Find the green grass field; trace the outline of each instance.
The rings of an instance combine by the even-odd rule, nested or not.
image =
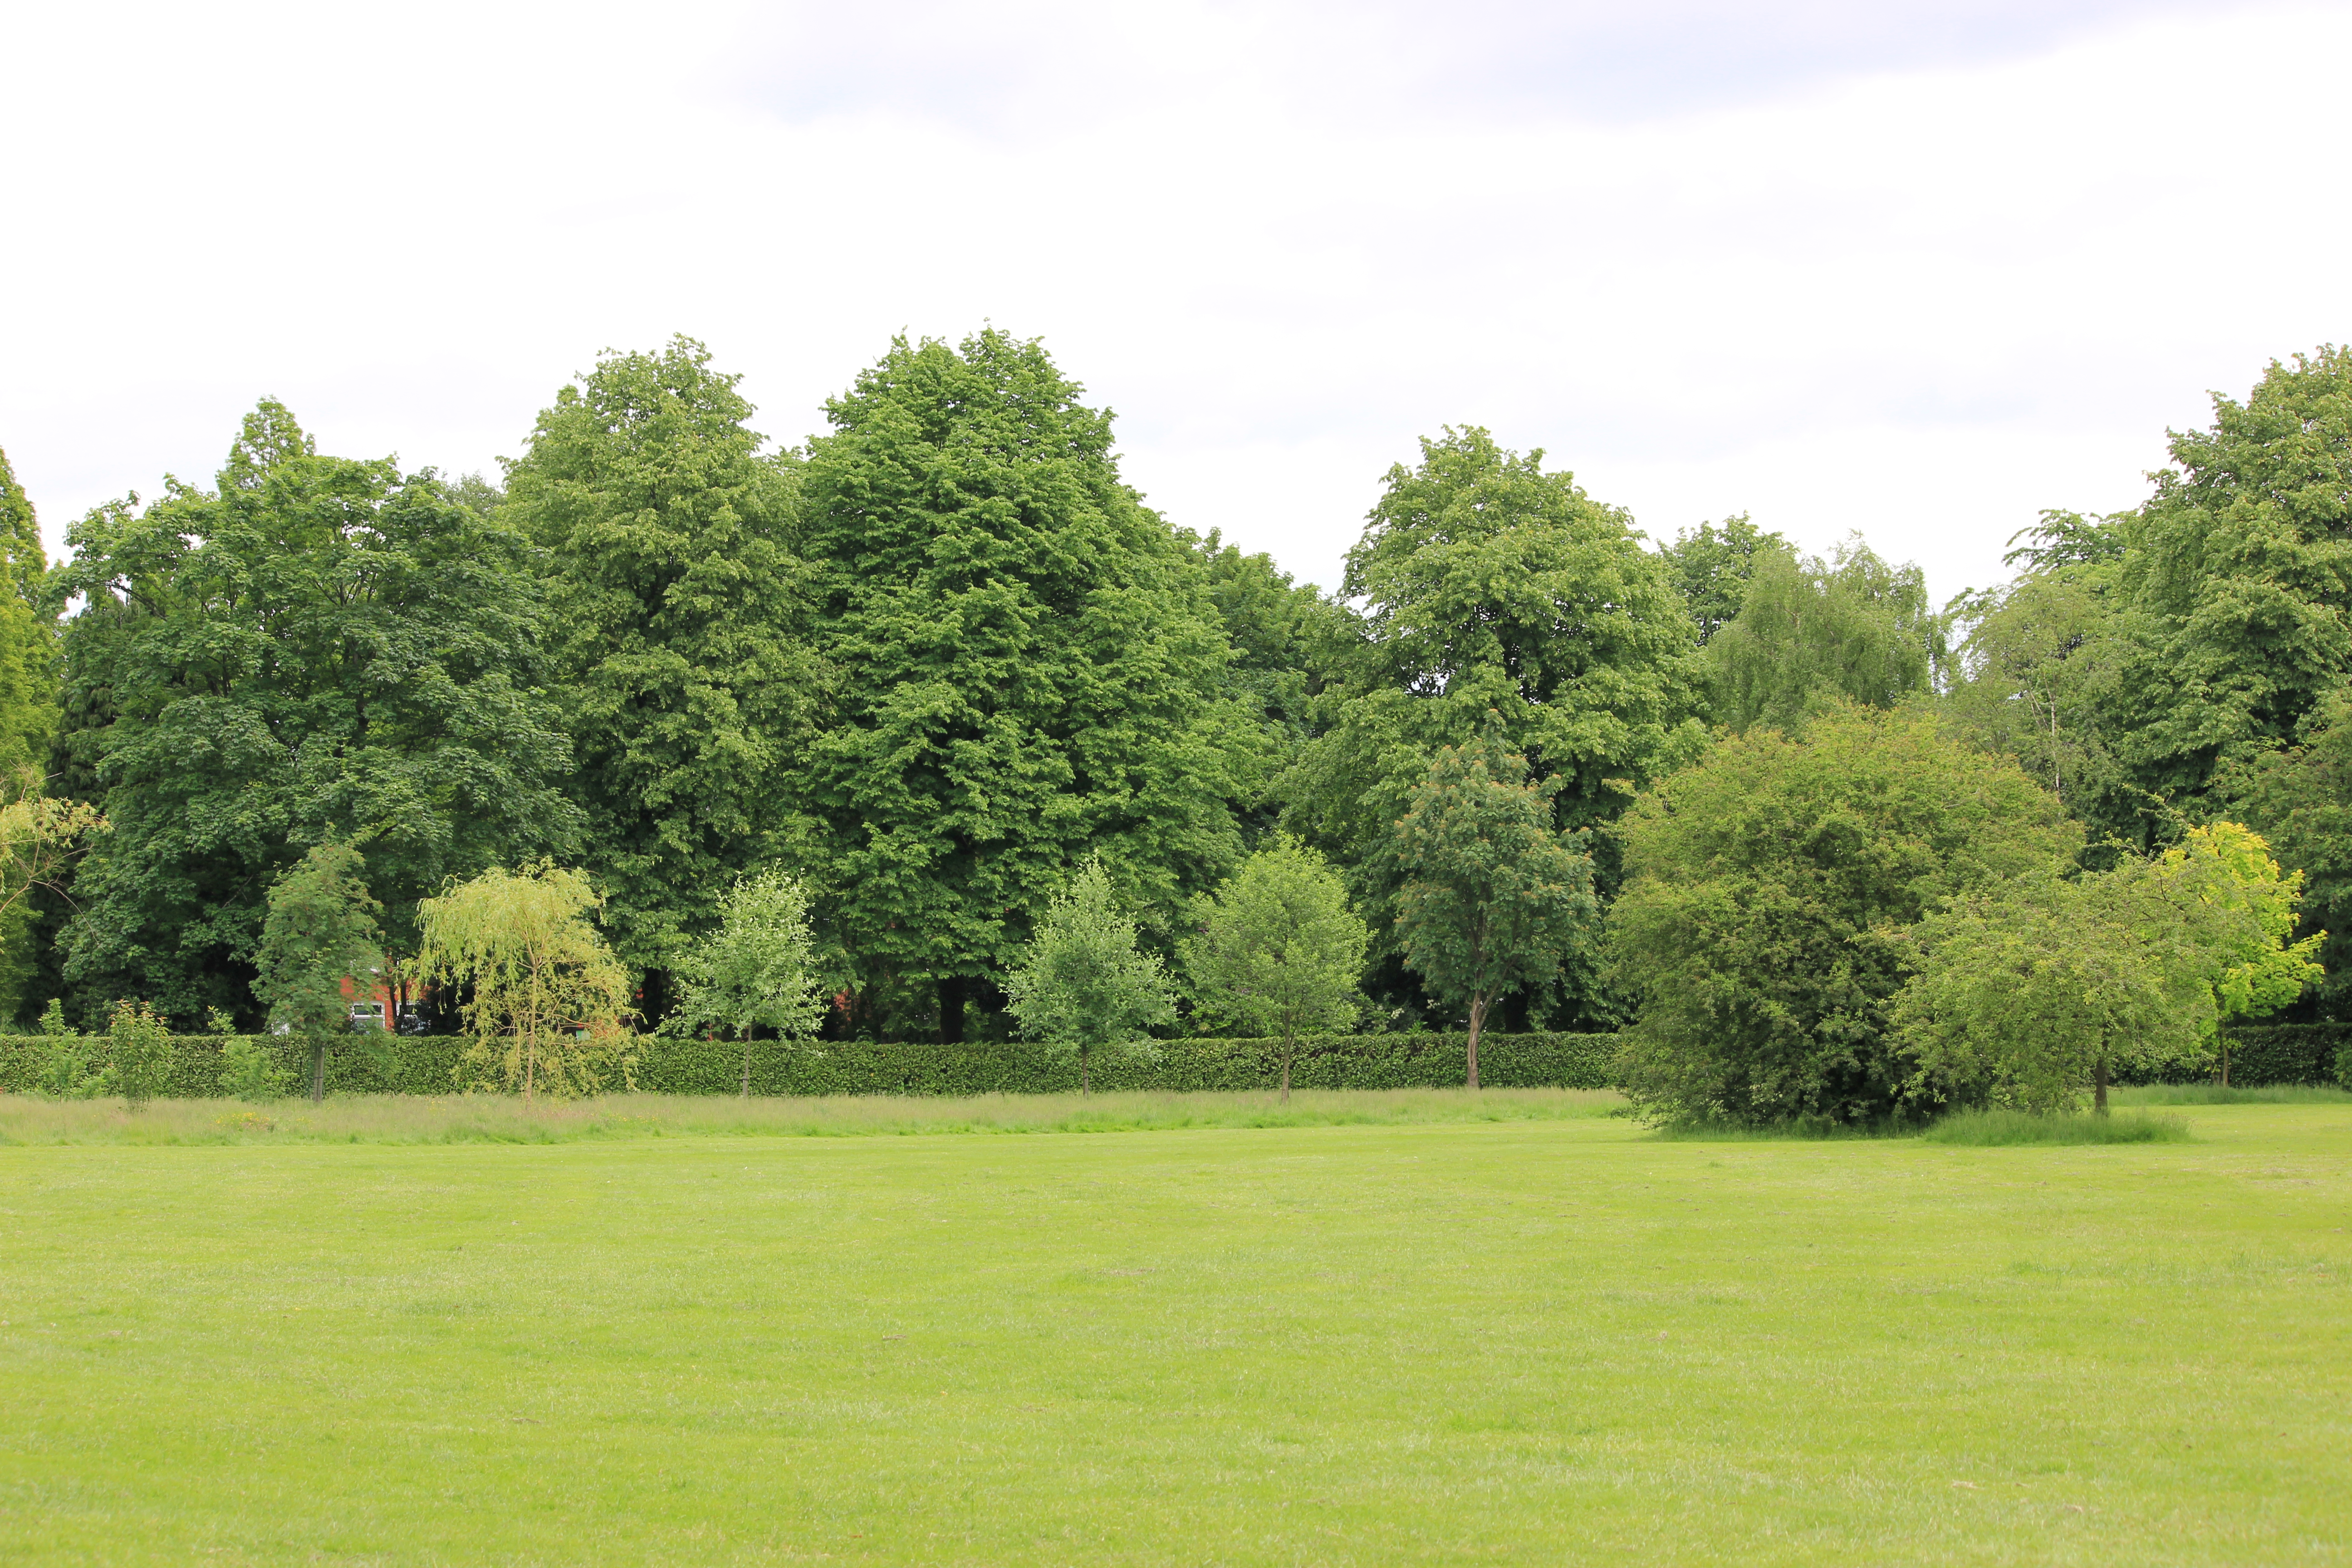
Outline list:
[[[278,1110],[239,1131],[236,1105],[0,1108],[0,1557],[5,1563],[2316,1563],[2352,1558],[2352,1103],[2167,1103],[2192,1141],[2084,1146],[1658,1139],[1583,1096],[1322,1096],[1278,1126],[1263,1100],[1205,1096],[1137,1130],[1050,1137],[916,1132],[980,1120],[951,1107],[837,1107],[828,1138],[801,1111],[572,1114],[559,1142],[428,1141],[455,1111]],[[1051,1106],[1023,1125],[1070,1126]]]

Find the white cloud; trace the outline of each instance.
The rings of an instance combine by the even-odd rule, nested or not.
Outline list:
[[[2168,426],[2203,422],[2207,387],[2242,393],[2268,358],[2347,335],[2336,261],[2347,240],[2333,70],[2352,39],[2346,8],[1929,7],[1913,32],[1853,26],[1853,7],[1790,7],[1779,34],[1739,33],[1737,9],[1685,5],[1641,37],[1592,23],[1620,11],[1478,9],[1455,35],[1432,32],[1424,11],[1195,5],[903,9],[896,37],[785,24],[748,7],[54,8],[7,24],[21,90],[0,105],[13,235],[0,248],[0,437],[57,536],[79,510],[163,473],[207,476],[256,395],[284,396],[332,449],[468,469],[519,448],[536,408],[598,349],[695,332],[747,375],[769,432],[795,440],[895,330],[955,337],[983,321],[1045,337],[1065,367],[1120,411],[1129,476],[1177,521],[1259,548],[1328,584],[1388,465],[1444,422],[1484,422],[1509,445],[1539,447],[1657,533],[1743,509],[1818,547],[1858,528],[1888,554],[1922,560],[1939,592],[1993,579],[2001,542],[2043,505],[2107,510],[2136,500]],[[1591,85],[1643,74],[1664,82],[1639,114]]]

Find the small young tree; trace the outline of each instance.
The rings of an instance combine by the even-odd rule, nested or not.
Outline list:
[[[1137,951],[1135,921],[1119,906],[1099,858],[1089,858],[1066,890],[1052,900],[1033,938],[1004,984],[1011,1009],[1027,1035],[1076,1056],[1080,1066],[1082,1095],[1090,1092],[1090,1059],[1100,1049],[1138,1047],[1148,1026],[1174,1019],[1173,1003],[1159,957]]]
[[[254,992],[268,1009],[269,1023],[307,1041],[310,1050],[310,1100],[321,1101],[327,1051],[350,1030],[350,995],[345,983],[362,990],[383,962],[377,919],[382,910],[360,879],[364,861],[356,848],[331,843],[315,846],[269,889]]]
[[[1590,852],[1553,828],[1550,798],[1559,782],[1529,783],[1526,761],[1491,732],[1461,747],[1443,749],[1396,830],[1396,851],[1404,873],[1396,930],[1408,963],[1438,999],[1467,1009],[1466,1086],[1479,1088],[1477,1047],[1485,1019],[1495,1000],[1513,991],[1550,982],[1574,949],[1589,940],[1596,910]]]
[[[109,1044],[112,1081],[130,1107],[135,1110],[160,1094],[167,1085],[174,1054],[165,1021],[147,1004],[122,1000],[116,1005],[110,1025]]]
[[[1182,945],[1183,963],[1198,1005],[1205,1015],[1276,1036],[1281,1041],[1282,1099],[1287,1101],[1297,1038],[1302,1033],[1345,1026],[1358,1014],[1356,985],[1362,970],[1370,931],[1349,907],[1342,879],[1318,855],[1286,836],[1278,836],[1224,882],[1206,908],[1201,931]]]
[[[678,1007],[663,1029],[682,1034],[713,1023],[732,1029],[743,1043],[740,1093],[750,1094],[752,1030],[766,1026],[784,1039],[814,1033],[824,1011],[815,973],[807,892],[799,879],[770,868],[738,881],[721,901],[719,929],[698,943],[679,963],[682,988]]]
[[[93,1044],[75,1031],[65,1018],[61,1001],[52,997],[40,1019],[40,1029],[49,1045],[39,1079],[40,1090],[55,1099],[91,1100],[103,1091],[104,1072],[92,1065]]]
[[[2209,858],[2169,857],[2153,861],[2128,858],[2112,870],[2068,880],[2049,871],[2024,876],[1923,921],[1912,934],[1917,972],[1889,1009],[1890,1033],[1940,1096],[1986,1098],[2040,1112],[2071,1110],[2086,1087],[2098,1114],[2107,1112],[2107,1090],[2118,1069],[2199,1061],[2209,1055],[2218,1013],[2214,981],[2261,931],[2253,912],[2226,894],[2227,870]]]
[[[478,1070],[495,1070],[509,1089],[520,1089],[528,1105],[542,1083],[554,1095],[593,1091],[602,1086],[605,1070],[623,1053],[622,1024],[629,1013],[629,979],[587,917],[603,901],[582,874],[542,862],[511,872],[497,867],[421,904],[420,963],[446,982],[473,988],[463,1015],[473,1041],[467,1058]]]

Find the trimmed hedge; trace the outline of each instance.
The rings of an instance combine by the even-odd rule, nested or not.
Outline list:
[[[951,1045],[853,1040],[806,1047],[753,1043],[751,1089],[761,1095],[1062,1093],[1079,1088],[1077,1064],[1025,1043]],[[1293,1061],[1292,1084],[1299,1089],[1377,1089],[1461,1086],[1465,1077],[1465,1040],[1462,1035],[1417,1034],[1328,1037],[1302,1045]],[[1091,1068],[1092,1085],[1102,1090],[1257,1090],[1280,1083],[1279,1041],[1261,1039],[1185,1039],[1160,1042],[1156,1061],[1106,1056]],[[1491,1087],[1606,1088],[1613,1079],[1613,1034],[1487,1034],[1480,1041],[1481,1082]],[[325,1085],[331,1092],[449,1093],[459,1088],[462,1037],[394,1037],[383,1069],[356,1041],[330,1052]],[[741,1044],[646,1036],[635,1042],[634,1083],[640,1091],[731,1095],[741,1085]],[[223,1037],[175,1037],[172,1075],[162,1093],[170,1098],[218,1098]],[[37,1084],[52,1044],[46,1037],[0,1037],[0,1091],[24,1091]],[[310,1057],[306,1044],[288,1037],[252,1037],[282,1060],[307,1091]],[[94,1067],[106,1061],[107,1038],[90,1037]]]
[[[2233,1087],[2352,1084],[2352,1023],[2312,1023],[2275,1025],[2232,1025],[2225,1029],[2230,1049],[2230,1083]],[[2200,1069],[2177,1069],[2122,1081],[2166,1083],[2205,1083],[2218,1080],[2218,1064]]]

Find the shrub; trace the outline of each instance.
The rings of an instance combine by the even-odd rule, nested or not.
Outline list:
[[[1950,738],[1926,710],[1878,713],[1845,708],[1814,720],[1801,741],[1764,730],[1717,742],[1695,765],[1643,793],[1620,826],[1628,881],[1610,917],[1612,973],[1639,1012],[1626,1037],[1622,1087],[1656,1118],[1769,1122],[1810,1116],[1869,1123],[1910,1106],[1912,1071],[1888,1037],[1888,1007],[1903,984],[1909,953],[1901,933],[1932,910],[2011,875],[2060,863],[2082,839],[2056,800],[2009,762],[1979,753]]]
[[[108,1039],[113,1084],[134,1109],[168,1089],[175,1047],[163,1021],[149,1004],[119,1001],[111,1017]]]
[[[296,1078],[292,1070],[258,1041],[251,1037],[230,1036],[221,1039],[218,1084],[221,1093],[249,1101],[263,1101],[281,1098],[290,1092]]]

